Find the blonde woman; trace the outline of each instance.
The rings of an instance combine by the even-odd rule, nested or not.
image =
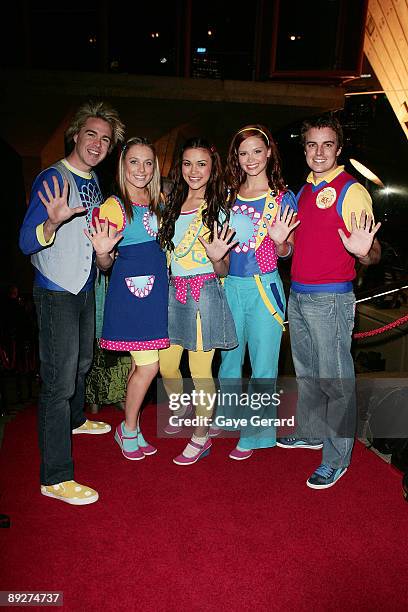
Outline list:
[[[158,372],[158,350],[169,346],[167,327],[168,287],[166,257],[156,240],[158,225],[158,208],[160,200],[160,175],[158,161],[153,145],[145,138],[133,137],[126,142],[119,158],[118,177],[120,197],[110,196],[100,208],[99,219],[95,220],[95,227],[91,236],[100,267],[108,268],[115,260],[106,298],[102,336],[100,342],[102,348],[115,351],[129,351],[132,357],[132,367],[128,380],[125,404],[125,420],[116,428],[115,439],[119,445],[125,458],[136,461],[154,453],[158,450],[145,441],[139,426],[140,408],[150,384]],[[117,259],[112,255],[112,240],[120,240]]]

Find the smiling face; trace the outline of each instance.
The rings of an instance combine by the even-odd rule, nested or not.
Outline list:
[[[135,144],[130,146],[126,153],[124,164],[126,188],[130,196],[138,194],[138,190],[143,190],[153,178],[155,157],[153,152],[148,146],[141,144]]]
[[[249,176],[257,176],[265,170],[271,153],[271,149],[267,147],[262,138],[255,136],[250,136],[241,143],[238,149],[238,158],[241,169]]]
[[[338,157],[341,151],[338,145],[336,133],[331,127],[324,127],[322,128],[310,128],[306,133],[304,137],[306,162],[313,173],[315,179],[319,178],[323,178],[338,166]]]
[[[212,160],[210,154],[207,149],[199,148],[189,148],[184,151],[182,161],[182,175],[187,184],[190,189],[195,191],[200,189],[204,191],[211,174],[212,164]]]
[[[75,146],[72,152],[68,157],[69,162],[80,171],[87,172],[101,162],[106,156],[109,150],[112,139],[112,126],[106,121],[99,118],[88,118],[83,126],[80,130],[73,138]]]

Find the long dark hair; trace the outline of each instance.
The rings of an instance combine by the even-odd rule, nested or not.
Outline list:
[[[229,204],[233,205],[241,187],[245,180],[246,174],[239,165],[239,158],[238,151],[240,146],[243,141],[250,137],[257,137],[263,140],[266,147],[271,149],[271,154],[269,158],[265,169],[269,187],[276,195],[279,191],[287,189],[281,174],[281,163],[278,149],[268,128],[260,124],[251,124],[242,128],[235,133],[230,144],[227,160],[225,175],[226,184],[229,190]]]
[[[117,180],[121,199],[124,205],[127,221],[131,222],[133,218],[133,206],[126,186],[125,163],[126,154],[131,147],[135,145],[142,145],[147,147],[152,151],[154,162],[154,170],[152,178],[146,187],[149,194],[149,209],[152,214],[155,214],[159,217],[160,188],[161,181],[159,165],[157,155],[153,144],[147,139],[143,137],[132,137],[126,141],[121,151],[118,164]]]
[[[180,215],[182,206],[187,197],[189,189],[182,175],[182,165],[184,153],[188,149],[206,149],[211,157],[212,164],[210,176],[205,189],[204,199],[206,203],[202,216],[203,223],[210,233],[210,242],[213,238],[213,230],[214,222],[219,220],[220,211],[223,211],[228,219],[229,215],[226,205],[226,193],[220,157],[214,146],[202,137],[195,137],[186,141],[181,148],[173,165],[170,175],[173,185],[167,199],[167,203],[162,213],[162,221],[158,236],[158,241],[163,249],[175,250],[173,240],[176,221]]]

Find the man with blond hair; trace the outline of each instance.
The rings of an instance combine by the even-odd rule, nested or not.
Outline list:
[[[24,254],[30,255],[35,270],[34,297],[37,312],[42,385],[39,402],[39,442],[41,458],[41,494],[75,505],[82,505],[96,502],[99,494],[88,486],[75,482],[71,449],[71,434],[102,434],[110,431],[110,424],[88,420],[84,413],[85,377],[92,363],[94,334],[94,283],[96,271],[91,242],[85,234],[102,201],[98,180],[93,170],[123,138],[124,128],[117,112],[104,102],[87,102],[79,108],[66,133],[67,140],[74,143],[70,154],[39,174],[33,184],[29,205],[20,233],[20,247]]]

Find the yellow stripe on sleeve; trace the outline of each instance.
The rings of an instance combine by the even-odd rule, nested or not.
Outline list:
[[[48,242],[46,240],[44,234],[44,225],[45,221],[36,227],[36,236],[39,243],[44,247],[50,246],[54,241],[55,237],[55,232],[53,233]]]

